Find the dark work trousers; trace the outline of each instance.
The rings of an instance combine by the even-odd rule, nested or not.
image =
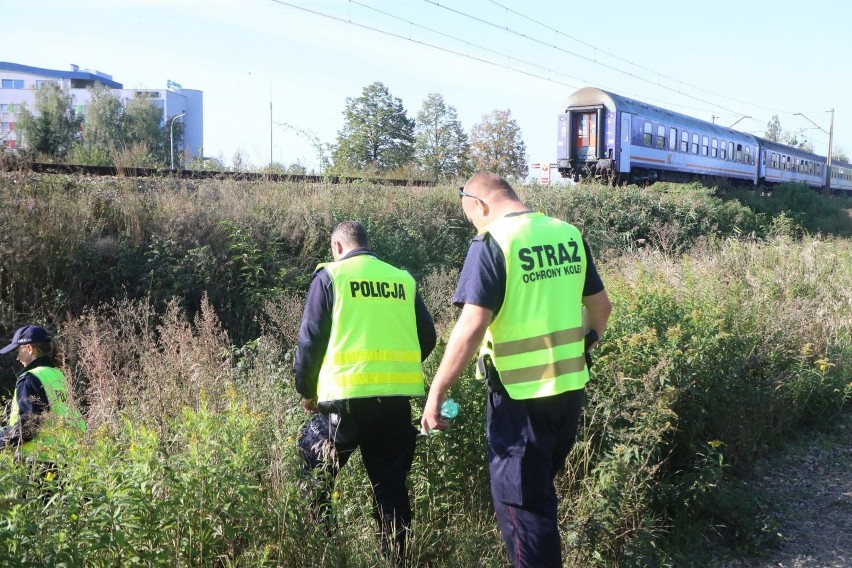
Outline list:
[[[299,442],[305,476],[320,481],[319,494],[315,497],[325,521],[331,524],[329,502],[334,479],[356,449],[360,447],[364,465],[372,485],[374,502],[374,515],[379,524],[383,552],[388,554],[391,547],[395,548],[400,564],[404,555],[405,533],[410,527],[412,515],[406,482],[413,460],[417,431],[412,424],[411,406],[408,397],[377,397],[352,399],[333,403],[335,412],[319,412],[306,425]]]
[[[557,524],[557,497],[553,480],[563,466],[576,437],[584,395],[583,389],[549,397],[526,400],[513,400],[504,394],[490,391],[487,412],[488,454],[492,496],[499,527],[513,564],[517,568],[546,568],[562,566],[560,535]]]

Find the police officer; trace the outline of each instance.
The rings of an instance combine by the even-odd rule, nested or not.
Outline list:
[[[410,527],[412,517],[406,479],[412,464],[417,432],[412,423],[409,397],[425,395],[421,364],[437,343],[433,319],[416,290],[415,280],[406,272],[382,261],[371,252],[365,228],[358,222],[344,221],[332,231],[331,245],[334,262],[318,265],[309,288],[299,334],[295,366],[297,391],[302,395],[302,406],[313,414],[299,440],[305,473],[321,483],[315,498],[326,523],[330,526],[329,498],[334,479],[356,448],[360,447],[364,464],[373,488],[375,517],[378,521],[383,553],[404,566],[406,533]]]
[[[23,371],[18,375],[6,427],[0,431],[0,445],[20,451],[23,456],[50,465],[55,458],[52,446],[62,420],[68,418],[73,428],[85,431],[85,425],[78,413],[67,405],[68,397],[63,373],[52,362],[52,339],[44,327],[29,325],[17,329],[10,344],[0,350],[0,355],[15,351],[17,360],[24,366]]]
[[[474,175],[459,192],[464,213],[478,231],[469,248],[453,302],[462,309],[429,392],[422,420],[423,429],[444,429],[448,426],[438,413],[443,400],[479,346],[476,374],[488,382],[487,435],[492,497],[500,530],[514,566],[544,568],[562,566],[560,540],[557,522],[557,496],[553,482],[574,442],[588,374],[586,356],[603,334],[612,307],[580,231],[572,225],[527,209],[508,182],[496,175],[482,171]]]

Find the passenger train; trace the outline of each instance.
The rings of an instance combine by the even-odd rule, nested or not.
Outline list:
[[[834,160],[828,173],[827,158],[812,153],[591,87],[585,87],[571,95],[565,112],[558,116],[557,167],[562,177],[572,177],[575,181],[592,178],[607,183],[651,183],[657,180],[686,181],[703,178],[725,178],[747,184],[768,186],[784,182],[799,182],[816,189],[825,188],[826,175],[830,175],[831,192],[852,195],[852,165]]]

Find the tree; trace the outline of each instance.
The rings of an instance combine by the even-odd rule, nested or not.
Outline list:
[[[107,88],[101,85],[96,85],[91,91],[90,99],[87,105],[87,113],[83,124],[80,142],[74,146],[71,159],[75,163],[94,165],[109,165],[113,163],[113,154],[115,149],[123,145],[122,125],[124,116],[124,107],[120,99]]]
[[[472,159],[475,169],[489,171],[505,177],[523,179],[528,175],[529,170],[527,162],[525,145],[522,139],[520,128],[512,117],[510,109],[504,110],[495,110],[491,113],[483,116],[481,122],[473,127],[470,138],[470,142]]]
[[[801,131],[797,134],[792,132],[783,130],[777,113],[767,124],[767,129],[765,132],[765,139],[784,144],[813,153],[814,149],[812,143],[806,139]]]
[[[401,100],[392,96],[386,87],[379,81],[366,86],[359,98],[347,98],[344,113],[345,123],[343,129],[338,132],[337,145],[333,154],[335,167],[356,170],[371,168],[377,171],[388,171],[410,164],[413,158],[413,139],[414,121],[408,118]]]
[[[844,149],[840,147],[838,147],[832,150],[832,161],[837,161],[845,163],[849,163],[849,158]]]
[[[174,146],[178,148],[182,147],[182,126],[178,120],[173,126],[163,122],[163,111],[150,100],[143,98],[134,98],[126,103],[122,125],[124,142],[127,147],[138,147],[147,146],[150,158],[162,164],[169,164],[170,135],[174,132]]]
[[[419,164],[437,180],[469,174],[471,170],[469,159],[470,147],[468,138],[461,125],[454,107],[446,105],[442,96],[437,93],[432,93],[427,96],[417,117],[415,129],[415,156]]]
[[[34,114],[23,106],[18,112],[17,131],[30,153],[45,155],[54,158],[62,159],[67,155],[78,138],[82,117],[76,116],[72,108],[73,96],[55,83],[49,82],[44,84],[35,91]]]
[[[767,124],[767,128],[765,132],[765,138],[770,141],[777,142],[781,142],[782,131],[780,121],[777,114],[772,116],[772,118]]]
[[[785,130],[781,138],[781,143],[803,150],[807,152],[813,153],[813,145],[806,139],[804,137],[800,140],[797,134]]]
[[[72,159],[77,163],[100,165],[120,165],[126,167],[150,166],[169,162],[167,149],[170,145],[171,130],[164,125],[162,110],[149,99],[135,98],[125,104],[109,89],[101,85],[97,85],[91,90],[80,142],[75,145]],[[183,125],[179,122],[174,125],[175,143],[178,148],[182,147]]]

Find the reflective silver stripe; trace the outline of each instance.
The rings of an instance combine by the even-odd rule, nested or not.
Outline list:
[[[494,351],[495,357],[503,357],[527,353],[581,341],[585,335],[582,327],[576,327],[528,338],[497,343],[494,344]]]
[[[502,382],[506,385],[523,383],[554,378],[560,376],[582,371],[585,367],[585,360],[584,356],[580,356],[541,365],[534,366],[510,370],[504,370],[500,371],[500,375]]]

